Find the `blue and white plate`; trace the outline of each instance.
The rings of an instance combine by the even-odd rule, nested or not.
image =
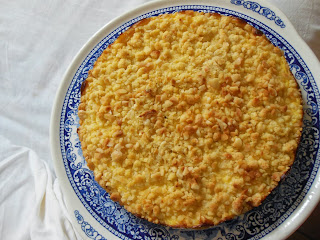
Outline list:
[[[164,239],[168,240],[175,239],[281,239],[285,238],[298,228],[309,215],[320,199],[319,148],[319,89],[320,65],[318,60],[299,36],[283,13],[273,6],[264,1],[230,0],[167,0],[149,3],[125,14],[111,22],[101,29],[85,44],[71,64],[65,75],[58,92],[52,113],[51,126],[51,144],[56,173],[59,179],[69,213],[77,230],[84,239]],[[182,10],[190,10],[208,12],[212,12],[239,17],[263,32],[272,43],[283,50],[292,72],[299,84],[304,100],[304,114],[302,138],[296,155],[296,159],[288,175],[260,206],[232,220],[211,228],[203,230],[184,230],[174,229],[151,223],[136,217],[129,213],[117,203],[111,200],[105,190],[100,187],[94,179],[93,174],[88,168],[83,157],[77,132],[78,123],[77,110],[80,99],[80,87],[96,60],[107,46],[115,41],[118,36],[132,25],[142,19],[166,13],[171,13]]]

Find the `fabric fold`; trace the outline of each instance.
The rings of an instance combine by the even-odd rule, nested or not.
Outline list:
[[[1,204],[0,213],[0,218],[5,219],[0,226],[0,236],[5,236],[5,239],[30,239],[34,240],[41,239],[50,239],[54,240],[59,239],[80,239],[72,225],[65,207],[58,180],[54,180],[46,162],[40,160],[35,152],[27,148],[13,145],[6,139],[0,137],[2,144],[0,150],[0,155],[4,157],[0,161],[0,200]]]

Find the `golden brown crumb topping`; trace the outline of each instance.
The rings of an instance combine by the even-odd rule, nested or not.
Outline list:
[[[79,134],[84,156],[97,181],[110,193],[111,199],[118,201],[129,211],[150,221],[177,227],[198,227],[204,225],[213,225],[243,213],[256,206],[274,189],[280,179],[292,165],[301,133],[302,115],[301,94],[281,51],[270,43],[260,32],[239,19],[213,14],[185,11],[146,19],[131,27],[103,52],[90,72],[83,88],[79,110],[80,125]]]

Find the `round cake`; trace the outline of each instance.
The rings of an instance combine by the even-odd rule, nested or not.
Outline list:
[[[81,88],[81,101],[78,111],[80,122],[78,132],[84,156],[88,166],[93,171],[96,181],[109,193],[112,200],[117,201],[130,212],[152,222],[180,228],[194,228],[213,225],[242,214],[260,204],[278,184],[293,163],[301,135],[303,111],[301,94],[297,83],[291,73],[281,50],[270,43],[262,33],[242,20],[229,16],[191,11],[184,11],[171,14],[166,14],[142,20],[128,29],[109,45],[94,64]]]

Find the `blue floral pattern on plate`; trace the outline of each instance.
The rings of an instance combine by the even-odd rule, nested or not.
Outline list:
[[[284,28],[286,27],[282,19],[275,14],[274,11],[273,11],[266,7],[261,6],[261,5],[256,2],[251,1],[239,0],[231,0],[231,3],[237,5],[241,5],[246,8],[258,13],[261,15],[265,16],[268,19],[273,21],[279,26],[282,28]]]
[[[81,214],[76,210],[74,213],[78,223],[81,225],[81,228],[86,235],[91,239],[96,240],[107,240],[97,232],[89,223],[85,221]]]
[[[319,92],[313,77],[302,58],[290,44],[276,32],[257,20],[241,13],[220,7],[197,5],[185,5],[160,9],[147,13],[129,21],[118,28],[101,40],[83,61],[73,78],[65,97],[60,120],[60,144],[65,170],[71,185],[80,201],[90,214],[105,228],[110,232],[122,239],[220,239],[259,239],[272,231],[291,215],[304,198],[314,180],[319,167],[318,151],[319,147],[319,114],[318,110],[319,100]],[[200,230],[194,230],[174,229],[151,223],[136,217],[128,212],[117,203],[110,199],[108,193],[95,182],[93,174],[87,167],[82,153],[77,132],[78,123],[77,110],[79,104],[81,83],[86,79],[89,70],[105,48],[115,40],[118,36],[132,25],[142,19],[161,14],[177,12],[183,10],[190,10],[206,12],[216,12],[221,14],[235,16],[243,19],[266,34],[272,43],[283,50],[292,72],[299,84],[303,94],[304,102],[304,111],[303,130],[300,144],[296,154],[296,159],[290,171],[275,190],[266,198],[262,205],[234,219],[208,229]],[[75,216],[82,229],[90,239],[104,239],[89,223],[85,221],[79,211],[75,211]],[[244,1],[233,1],[239,3]]]

